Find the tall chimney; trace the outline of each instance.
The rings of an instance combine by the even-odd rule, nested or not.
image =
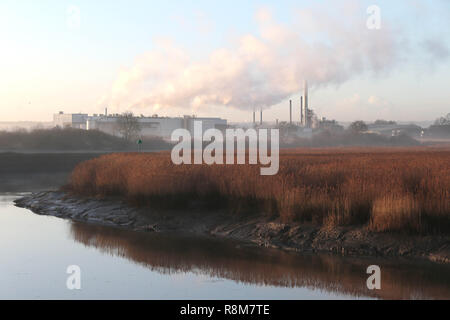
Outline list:
[[[106,106],[105,111],[105,116],[109,115],[108,114],[108,110]]]
[[[256,124],[256,113],[254,109],[253,114],[253,124]]]
[[[263,112],[261,108],[260,115],[260,125],[264,124],[263,123]]]
[[[303,96],[300,97],[300,102],[301,118],[301,125],[304,125],[304,119],[303,104]]]
[[[307,80],[305,80],[304,85],[304,108],[305,126],[308,127],[309,127],[309,121],[308,116],[309,118],[308,105],[309,101],[308,100],[308,85]]]
[[[290,123],[292,126],[292,100],[290,100]]]

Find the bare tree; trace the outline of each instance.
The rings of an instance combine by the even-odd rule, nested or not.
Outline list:
[[[127,112],[122,113],[117,119],[117,130],[121,135],[122,137],[128,141],[132,141],[132,140],[137,138],[138,137],[141,130],[141,127],[139,123],[137,118],[134,116],[132,112],[127,111]]]
[[[364,132],[368,130],[368,128],[367,124],[363,121],[359,120],[360,121],[356,121],[350,124],[349,129],[352,133],[357,134]]]
[[[450,125],[450,113],[445,117],[441,117],[436,120],[434,124],[435,125],[439,126],[444,125]]]

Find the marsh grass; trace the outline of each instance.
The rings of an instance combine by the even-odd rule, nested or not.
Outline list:
[[[172,163],[168,152],[145,154],[115,154],[107,155],[79,164],[72,173],[68,189],[74,193],[91,196],[119,196],[137,205],[148,205],[173,208],[189,208],[201,202],[206,209],[225,208],[232,214],[255,213],[279,218],[287,223],[293,221],[334,226],[367,226],[370,230],[380,232],[392,231],[418,234],[450,232],[450,149],[418,148],[346,148],[342,149],[298,149],[281,152],[279,173],[274,176],[261,176],[258,165],[187,165],[177,166]]]

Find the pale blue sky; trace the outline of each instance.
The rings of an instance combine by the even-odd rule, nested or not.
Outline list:
[[[445,0],[359,1],[152,1],[98,0],[94,1],[28,0],[1,0],[0,8],[0,121],[35,120],[49,121],[55,111],[97,113],[107,104],[112,112],[120,112],[129,109],[137,113],[155,113],[151,105],[132,108],[133,92],[129,95],[130,106],[123,104],[101,103],[101,98],[110,94],[121,70],[127,70],[133,66],[137,58],[155,50],[155,44],[158,39],[170,40],[196,61],[207,60],[213,51],[224,48],[234,51],[233,40],[246,35],[258,36],[259,27],[254,15],[262,8],[270,10],[276,23],[293,29],[298,28],[296,11],[315,6],[346,24],[351,20],[367,19],[365,9],[373,3],[381,8],[382,29],[374,32],[391,32],[389,36],[400,44],[393,64],[379,73],[368,70],[359,71],[339,82],[312,83],[311,104],[318,115],[345,120],[387,118],[401,120],[431,120],[450,111],[450,59],[449,55],[450,37],[450,2]],[[194,113],[207,116],[216,115],[235,121],[252,119],[248,109],[211,103],[195,109],[175,106],[158,110],[160,114],[174,115]],[[265,120],[288,119],[288,98],[298,99],[299,93],[281,97],[265,114]],[[71,5],[80,9],[80,27],[70,27],[68,9]],[[306,39],[314,43],[323,34],[297,30]],[[344,3],[355,3],[357,10],[350,13]],[[152,73],[142,81],[151,81]],[[328,41],[325,33],[320,41]],[[387,31],[383,23],[387,23],[390,27]]]

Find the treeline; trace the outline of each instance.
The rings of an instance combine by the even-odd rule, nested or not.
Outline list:
[[[138,148],[135,142],[130,142],[125,139],[107,134],[97,130],[85,130],[70,128],[55,128],[51,129],[18,130],[12,132],[4,131],[0,131],[0,150],[3,151],[134,151]],[[140,150],[155,150],[168,149],[171,145],[160,138],[154,137],[144,139]]]

